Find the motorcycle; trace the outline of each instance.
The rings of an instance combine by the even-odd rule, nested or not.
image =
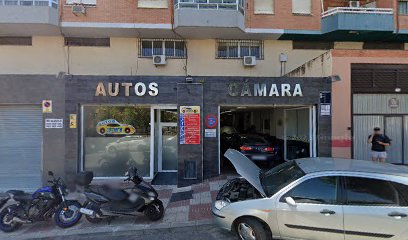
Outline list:
[[[5,232],[12,232],[18,229],[23,224],[33,223],[39,221],[46,221],[54,215],[54,220],[57,225],[62,228],[66,228],[76,225],[82,216],[79,210],[81,206],[79,202],[65,199],[66,191],[66,186],[61,178],[55,178],[53,172],[49,171],[48,174],[53,179],[48,182],[52,185],[43,187],[37,190],[32,194],[27,193],[19,190],[10,190],[8,191],[0,197],[0,210],[9,200],[13,199],[18,204],[13,204],[6,207],[0,212],[0,229]]]
[[[92,223],[98,223],[104,219],[109,219],[123,215],[136,216],[140,213],[142,213],[152,221],[156,221],[162,218],[164,214],[163,202],[158,199],[158,194],[154,188],[143,180],[138,174],[137,168],[131,167],[125,174],[126,177],[125,182],[133,182],[134,186],[117,189],[106,185],[95,186],[97,185],[90,185],[93,178],[93,172],[82,172],[77,175],[77,184],[84,187],[84,193],[86,200],[83,205],[84,207],[80,209],[80,212],[84,214],[87,220]]]

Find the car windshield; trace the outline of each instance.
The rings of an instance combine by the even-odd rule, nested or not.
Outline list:
[[[267,196],[270,197],[292,182],[300,178],[306,174],[298,167],[295,161],[290,161],[273,168],[267,171],[260,173],[260,178],[262,186]]]
[[[246,137],[243,137],[243,143],[246,144],[267,144],[267,141],[263,138],[255,136],[250,136]]]

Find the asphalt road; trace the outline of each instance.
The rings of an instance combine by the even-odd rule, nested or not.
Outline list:
[[[90,240],[94,239],[101,240],[120,240],[127,239],[142,240],[178,240],[180,239],[185,240],[189,239],[200,240],[234,240],[239,239],[227,231],[218,228],[212,225],[202,225],[204,226],[178,228],[162,230],[158,230],[150,232],[144,233],[140,231],[134,232],[130,232],[115,234],[115,233],[103,235],[70,236],[47,238],[47,240]]]

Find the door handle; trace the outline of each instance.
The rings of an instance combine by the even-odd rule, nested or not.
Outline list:
[[[404,218],[408,216],[407,214],[398,212],[392,212],[388,214],[388,216],[396,218]]]
[[[321,211],[320,212],[320,213],[326,215],[326,216],[333,215],[337,212],[334,211],[325,209]]]

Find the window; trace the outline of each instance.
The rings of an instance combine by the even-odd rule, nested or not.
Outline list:
[[[376,49],[397,50],[404,50],[404,43],[390,42],[364,42],[363,47],[363,49]]]
[[[400,0],[398,4],[399,4],[399,14],[402,15],[408,15],[408,1],[406,0]]]
[[[14,45],[27,46],[31,46],[32,44],[32,37],[0,37],[0,45]]]
[[[134,106],[123,106],[105,105],[103,106],[84,106],[83,125],[83,169],[87,171],[93,171],[96,177],[122,177],[124,173],[131,166],[136,166],[140,174],[145,177],[150,175],[150,107]]]
[[[392,185],[397,189],[399,197],[400,206],[408,206],[408,186],[400,183],[392,182]]]
[[[310,179],[303,182],[288,192],[282,197],[281,201],[287,197],[291,197],[298,203],[323,204],[335,204],[337,201],[338,185],[339,187],[338,181],[338,177],[329,176],[327,177],[322,177]]]
[[[273,14],[274,12],[274,0],[254,0],[254,13],[257,14]]]
[[[395,188],[391,183],[387,181],[374,179],[354,177],[346,177],[346,193],[347,203],[350,205],[399,205],[399,200],[398,193]]]
[[[307,15],[311,14],[311,10],[312,4],[311,0],[292,0],[292,13],[294,14]]]
[[[254,40],[218,40],[217,54],[216,57],[219,58],[242,58],[245,56],[254,56],[258,59],[263,59],[263,43],[262,41]]]
[[[334,42],[316,41],[294,41],[292,42],[293,46],[293,49],[310,49],[317,50],[315,49],[322,50],[329,50],[334,48]]]
[[[96,5],[96,0],[66,0],[66,4],[68,5],[75,4],[92,5]]]
[[[186,58],[186,51],[185,42],[182,40],[172,40],[152,39],[143,39],[139,41],[140,49],[139,53],[139,57],[150,57],[154,55],[164,55],[168,58]]]
[[[77,46],[96,47],[110,47],[110,38],[87,38],[71,37],[67,37],[63,40],[65,40],[65,45],[68,46]]]

